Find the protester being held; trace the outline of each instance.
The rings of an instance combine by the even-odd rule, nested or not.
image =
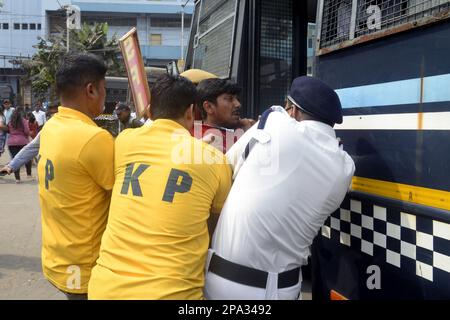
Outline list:
[[[5,117],[5,124],[8,125],[10,121],[12,115],[15,109],[16,108],[13,108],[9,99],[4,99],[3,102],[3,113]]]
[[[239,94],[241,89],[235,84],[227,80],[214,78],[201,81],[197,87],[197,104],[201,111],[203,120],[202,124],[193,128],[191,132],[196,138],[203,138],[208,135],[213,139],[210,143],[224,153],[236,142],[238,138],[256,122],[251,119],[241,119],[240,114],[241,105],[239,101]]]
[[[286,107],[275,106],[264,112],[258,124],[245,133],[226,155],[234,170],[234,183],[221,213],[208,256],[205,297],[209,299],[298,299],[302,281],[301,266],[306,264],[312,242],[320,228],[331,213],[338,209],[349,188],[355,168],[353,160],[340,146],[333,127],[335,123],[342,123],[342,108],[337,94],[326,83],[311,77],[300,77],[293,80]]]
[[[40,144],[40,133],[38,133],[34,139],[29,143],[15,156],[13,158],[7,165],[0,169],[0,176],[2,173],[6,174],[10,174],[17,170],[22,166],[31,161],[38,156],[39,152]],[[58,107],[49,107],[49,117],[53,116],[58,111]]]
[[[34,116],[37,122],[38,126],[38,131],[40,131],[45,123],[46,121],[46,114],[42,109],[41,104],[37,104],[39,105],[36,105],[35,109],[32,113]]]
[[[117,116],[119,120],[119,132],[121,132],[126,129],[131,128],[137,128],[143,125],[143,123],[137,119],[136,118],[135,113],[133,117],[130,107],[127,104],[120,102],[116,105],[115,111],[114,111]]]
[[[114,184],[113,163],[113,137],[105,130],[97,126],[92,119],[99,115],[103,110],[106,96],[105,83],[106,66],[100,58],[92,54],[80,53],[68,53],[62,59],[56,72],[56,87],[61,105],[58,109],[58,113],[49,120],[40,132],[40,158],[38,166],[40,204],[42,213],[42,258],[43,272],[47,279],[70,299],[86,299],[88,283],[92,269],[98,256],[101,238],[106,225],[111,190]]]
[[[12,158],[18,154],[20,150],[26,146],[29,142],[30,131],[29,128],[28,121],[22,117],[22,108],[16,108],[14,111],[8,124],[8,133],[7,142],[8,148]],[[32,165],[31,160],[25,164],[28,179],[32,179]],[[20,172],[20,167],[14,172],[15,178],[15,183],[21,183]]]
[[[115,141],[115,183],[112,195],[107,227],[103,237],[98,261],[92,272],[88,293],[90,299],[203,299],[204,267],[209,241],[207,220],[220,212],[231,185],[231,170],[224,155],[216,149],[192,137],[189,132],[194,120],[193,111],[196,93],[195,86],[183,76],[162,75],[151,88],[151,125],[122,132]]]

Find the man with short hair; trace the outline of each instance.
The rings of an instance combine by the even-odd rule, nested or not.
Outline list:
[[[36,105],[35,109],[32,113],[34,116],[37,122],[38,126],[38,131],[40,131],[45,123],[46,121],[46,114],[42,109],[40,104]]]
[[[213,141],[210,143],[224,153],[236,142],[239,137],[256,122],[251,119],[241,119],[240,114],[241,104],[239,101],[239,94],[241,90],[237,85],[227,80],[216,78],[210,78],[202,81],[198,84],[197,89],[198,94],[197,105],[200,109],[202,114],[203,122],[200,126],[195,126],[192,131],[193,135],[197,138],[202,138],[208,135],[213,135]]]
[[[6,120],[5,125],[7,126],[9,123],[12,115],[15,109],[14,106],[13,108],[9,99],[4,99],[3,102],[4,111],[3,112]]]
[[[113,165],[113,138],[107,131],[98,127],[92,120],[103,111],[105,99],[105,76],[107,69],[104,63],[95,55],[80,53],[69,53],[63,57],[56,74],[56,86],[61,104],[56,115],[50,119],[41,131],[38,169],[40,202],[42,213],[42,257],[43,273],[51,283],[66,294],[69,299],[86,299],[88,283],[92,269],[98,256],[101,237],[106,225],[111,190],[114,182]]]
[[[245,133],[226,155],[234,169],[234,183],[220,216],[209,253],[205,290],[205,298],[210,299],[297,299],[301,289],[301,266],[306,264],[310,246],[318,231],[331,213],[338,209],[349,187],[355,168],[353,160],[340,146],[333,127],[335,123],[342,123],[342,109],[338,96],[328,85],[313,77],[299,77],[293,81],[285,109],[275,106],[264,112],[258,124]]]
[[[114,111],[117,116],[119,120],[119,132],[121,132],[126,129],[131,128],[137,128],[143,125],[142,121],[137,120],[135,116],[132,115],[130,107],[127,104],[120,102],[116,105],[116,107]]]
[[[108,222],[102,241],[99,260],[93,270],[88,292],[90,299],[203,299],[204,267],[209,241],[207,219],[221,211],[231,185],[231,170],[224,155],[214,148],[192,137],[189,132],[194,122],[193,110],[196,93],[195,87],[187,78],[164,75],[157,80],[151,91],[151,113],[152,125],[123,131],[116,140],[114,165],[116,178],[112,196]]]

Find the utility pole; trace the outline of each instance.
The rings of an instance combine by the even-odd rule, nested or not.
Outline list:
[[[188,0],[183,4],[181,4],[182,8],[181,17],[181,60],[184,61],[184,19],[185,9],[186,5],[192,0]]]
[[[181,55],[180,59],[184,59],[184,11],[185,5],[182,5],[182,10],[181,27]]]

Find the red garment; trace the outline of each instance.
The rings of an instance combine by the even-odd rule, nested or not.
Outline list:
[[[29,125],[30,135],[33,140],[36,136],[38,132],[38,128],[39,128],[37,121],[36,121],[33,123],[29,122]]]
[[[210,144],[215,147],[222,152],[226,153],[240,137],[245,132],[241,129],[235,130],[221,127],[208,125],[199,121],[195,121],[193,127],[190,132],[192,136],[198,139],[203,139],[206,135],[211,134],[215,136],[215,140]]]

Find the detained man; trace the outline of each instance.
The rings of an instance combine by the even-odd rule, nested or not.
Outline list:
[[[201,112],[203,122],[195,124],[191,132],[197,139],[202,139],[224,153],[231,148],[231,147],[243,134],[247,130],[256,122],[251,119],[241,118],[241,104],[239,100],[239,94],[241,90],[237,85],[227,80],[216,78],[202,80],[197,86],[197,106]]]
[[[350,185],[355,168],[353,160],[340,146],[333,127],[335,123],[342,123],[341,105],[337,95],[328,85],[312,77],[300,77],[293,80],[286,107],[275,106],[264,112],[259,122],[243,135],[226,155],[234,168],[234,182],[219,219],[212,241],[212,247],[208,254],[206,283],[204,292],[207,299],[298,299],[302,282],[301,266],[305,265],[310,252],[309,248],[314,238],[328,216],[340,206]]]

